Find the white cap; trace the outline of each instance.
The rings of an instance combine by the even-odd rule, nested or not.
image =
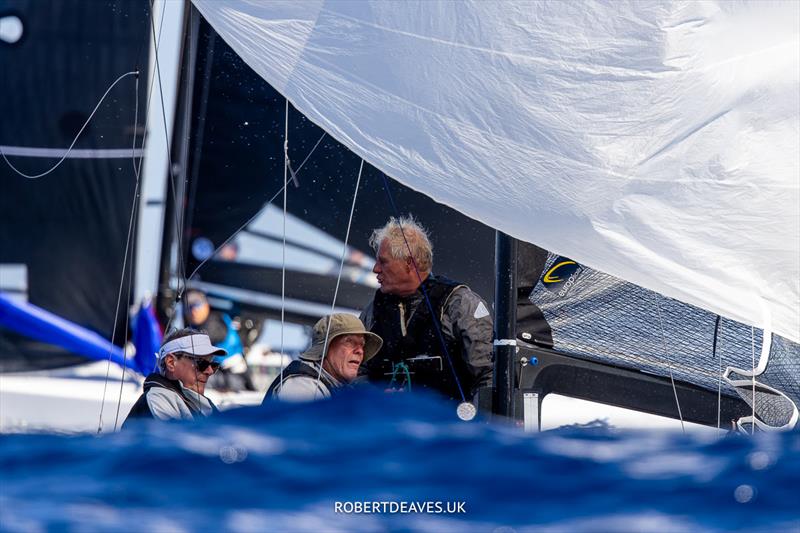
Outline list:
[[[210,355],[227,355],[226,350],[216,347],[212,345],[208,335],[198,333],[174,339],[164,344],[160,349],[158,355],[159,361],[163,359],[167,354],[179,352],[185,353],[197,357],[202,357]]]

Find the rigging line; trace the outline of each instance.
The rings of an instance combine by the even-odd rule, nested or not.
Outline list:
[[[717,429],[721,430],[721,394],[722,372],[722,355],[720,351],[718,359],[718,398]],[[717,352],[717,345],[719,329],[721,319],[720,314],[716,316],[715,324],[712,348],[712,360]]]
[[[139,71],[135,70],[121,75],[111,84],[100,99],[87,119],[75,137],[67,150],[56,164],[46,171],[34,175],[30,175],[20,171],[9,161],[1,146],[0,149],[0,154],[5,162],[14,172],[23,177],[29,179],[37,179],[45,176],[51,173],[60,166],[70,153],[79,138],[94,116],[105,99],[114,87],[123,79],[132,75],[138,76]]]
[[[196,274],[202,266],[203,266],[211,259],[226,245],[237,235],[260,215],[284,190],[289,183],[285,183],[267,202],[263,204],[261,208],[235,231],[212,252],[207,258],[202,261],[186,279],[191,280]]]
[[[109,347],[107,362],[106,375],[104,380],[103,393],[101,401],[101,407],[99,415],[97,434],[101,434],[103,427],[103,417],[106,394],[109,377],[111,361],[111,356],[118,323],[118,317],[125,277],[126,269],[129,257],[131,238],[133,231],[133,223],[138,205],[138,195],[140,184],[139,174],[135,173],[136,179],[134,193],[132,199],[128,230],[126,241],[122,270],[115,310],[114,323],[112,330],[111,341],[112,347]],[[123,375],[120,387],[120,403],[121,401],[121,390],[124,379],[124,372],[126,355],[125,344],[123,344]],[[135,87],[135,109],[138,114],[138,87],[139,79],[137,75]],[[130,297],[130,281],[129,279],[128,298]],[[126,318],[126,331],[125,335],[127,341],[127,315]],[[117,419],[113,428],[116,430]],[[117,417],[119,410],[119,402],[117,408]],[[138,123],[138,116],[134,121]],[[126,303],[126,314],[128,312]]]
[[[188,277],[187,280],[191,280],[205,263],[211,259],[227,244],[242,231],[266,209],[284,190],[288,186],[288,182],[285,178],[283,187],[276,192],[258,211],[236,230],[224,241],[205,259],[198,265]],[[307,161],[308,159],[319,144],[322,139],[322,136],[306,158]],[[296,175],[300,170],[301,166],[295,173]],[[291,167],[288,172],[292,172]]]
[[[283,205],[283,235],[282,258],[281,283],[281,326],[280,349],[280,373],[279,390],[282,389],[284,382],[283,362],[284,348],[285,306],[285,288],[286,266],[286,230],[287,208],[287,197],[288,171],[290,167],[290,161],[288,153],[288,140],[289,102],[287,97],[285,100],[285,127],[283,149],[284,147],[284,168]],[[296,180],[294,184],[299,185]]]
[[[190,235],[194,218],[194,214],[196,206],[203,146],[206,136],[206,125],[208,121],[207,115],[210,89],[213,73],[215,49],[216,45],[216,32],[210,32],[206,39],[202,65],[202,75],[200,85],[200,92],[199,109],[195,114],[197,123],[194,127],[194,142],[193,150],[187,150],[187,163],[188,175],[197,177],[185,188],[184,197],[185,214],[184,227],[189,229]],[[199,55],[194,59],[197,66],[195,73],[200,71]],[[200,42],[199,34],[196,41]]]
[[[129,232],[125,255],[127,260],[127,249],[131,234],[132,222],[138,212],[139,203],[138,201],[142,163],[144,158],[140,157],[137,166],[136,159],[136,143],[138,120],[139,98],[138,84],[140,79],[139,71],[137,67],[135,95],[135,110],[134,131],[132,149],[132,162],[136,183],[133,199],[132,214],[129,224]],[[146,115],[141,145],[143,150],[148,134],[149,114],[155,77],[151,77],[147,95],[147,104],[145,110]],[[104,384],[103,396],[101,402],[101,411],[98,429],[98,434],[102,428],[102,419],[107,385],[109,377],[111,352],[109,350],[109,356]],[[165,17],[162,16],[155,45],[156,50],[160,41]],[[122,382],[124,384],[124,365],[118,401],[118,410],[121,399]],[[125,266],[123,263],[122,279],[120,283],[120,292],[124,281]],[[115,316],[114,329],[112,336],[112,344],[118,319]],[[153,0],[149,2],[150,12],[149,18],[153,11]],[[130,285],[129,287],[128,301],[130,301]],[[150,37],[149,32],[146,41],[149,41]],[[127,333],[127,320],[126,322],[126,335]],[[117,423],[115,418],[115,429]]]
[[[324,130],[321,136],[307,155],[303,161],[297,169],[298,170],[293,170],[287,157],[286,161],[289,165],[289,169],[288,169],[291,174],[296,187],[299,187],[299,180],[297,179],[297,175],[301,170],[306,163],[317,148],[327,133]]]
[[[385,188],[391,205],[398,220],[398,224],[409,252],[415,271],[420,282],[420,286],[427,306],[431,315],[435,330],[443,349],[463,402],[466,402],[466,398],[444,339],[438,319],[435,314],[426,289],[425,289],[423,281],[404,231],[399,221],[400,215],[399,211],[395,203],[389,187],[388,179],[385,173],[382,173]]]
[[[662,344],[665,358],[668,365],[671,383],[676,403],[677,408],[683,434],[686,433],[685,427],[679,400],[677,394],[677,390],[673,374],[672,364],[667,351],[663,321],[660,307],[660,303],[658,295],[654,293],[656,300],[656,307],[660,325]]]
[[[134,175],[138,182],[139,176],[139,168],[137,168],[136,159],[136,147],[138,123],[139,99],[138,85],[139,83],[139,76],[137,73],[136,79],[135,112],[134,117],[132,146],[131,159]],[[143,133],[142,146],[144,146],[144,135]]]
[[[148,129],[150,115],[149,114],[152,101],[152,93],[155,82],[155,76],[152,76],[149,82],[149,86],[147,91],[147,95],[145,113],[145,121],[141,145],[141,149],[143,150],[150,132]],[[157,51],[159,45],[162,33],[164,21],[166,17],[162,16],[159,26],[158,36],[155,44],[155,48]],[[137,168],[135,165],[135,175],[139,178],[141,171],[141,167],[145,158],[140,156]],[[148,17],[152,17],[154,0],[150,0],[148,3],[150,9]],[[145,42],[149,42],[150,38],[150,33],[148,30]],[[135,142],[136,133],[134,130],[134,140]],[[145,45],[143,41],[142,46]]]
[[[166,146],[166,151],[168,163],[169,183],[169,190],[172,194],[174,205],[173,214],[175,219],[176,229],[176,237],[178,249],[177,259],[178,263],[178,271],[183,282],[183,289],[181,289],[179,281],[176,290],[176,297],[173,305],[176,309],[186,288],[185,265],[183,259],[183,242],[181,226],[181,222],[178,216],[179,201],[177,195],[175,187],[175,176],[171,156],[171,144],[168,130],[163,91],[163,84],[161,75],[159,57],[153,17],[151,15],[151,27],[155,50],[155,64],[158,81],[160,99],[162,116]],[[175,315],[175,308],[165,330],[167,333]],[[162,22],[166,15],[165,9],[162,13]],[[189,26],[191,26],[191,10],[190,17]]]
[[[123,346],[123,362],[116,411],[113,430],[116,431],[118,426],[121,404],[122,394],[125,378],[127,358],[127,353],[130,312],[128,305],[131,297],[134,261],[131,257],[128,276],[128,289],[126,299],[126,303],[125,324]],[[138,212],[138,207],[139,203],[135,202],[134,207],[134,211]],[[137,178],[137,189],[139,181]],[[131,252],[133,256],[133,249]]]
[[[323,352],[321,360],[319,362],[318,374],[316,384],[317,391],[318,390],[324,361],[327,354],[331,320],[335,309],[335,305],[338,294],[345,258],[347,254],[347,250],[354,212],[364,165],[364,161],[362,157],[359,170],[349,217],[345,238],[343,243],[341,260],[330,313],[328,317],[325,340],[323,346]]]
[[[139,77],[137,74],[136,81],[136,86],[134,124],[134,132],[132,148],[132,161],[136,184],[134,195],[133,213],[129,224],[129,236],[131,231],[133,221],[138,213],[139,204],[138,199],[138,191],[140,183],[140,175],[139,170],[136,165],[135,155],[136,151],[136,127],[138,123],[139,95],[138,90]],[[123,344],[123,362],[115,417],[113,431],[117,431],[126,369],[130,310],[126,308],[125,337]],[[128,279],[128,289],[126,300],[128,304],[131,302],[131,295],[133,275],[133,269],[134,261],[130,260]],[[108,379],[108,375],[106,375],[106,384]],[[144,135],[143,137],[143,146],[144,144]]]
[[[751,376],[752,386],[752,414],[751,435],[754,434],[756,423],[756,411],[755,407],[756,401],[756,384],[755,377],[756,373],[755,352],[755,328],[751,325],[751,343],[752,365],[752,372]],[[762,335],[762,344],[763,342],[763,333]]]
[[[149,113],[152,100],[152,90],[154,85],[155,77],[151,77],[147,91],[146,105],[145,110],[145,120],[143,128],[143,133],[140,148],[143,152],[147,137],[148,137]],[[138,92],[137,90],[136,107],[136,122],[134,123],[133,154],[132,160],[134,169],[134,173],[137,179],[139,178],[144,157],[139,157],[138,166],[136,160],[136,144],[138,121]],[[163,22],[164,18],[163,16],[159,27],[158,40],[156,41],[160,42],[161,35],[163,28]],[[140,45],[140,51],[145,42],[149,42],[150,36],[150,32],[148,31],[147,39]],[[152,0],[149,2],[150,12],[152,14]],[[137,58],[137,66],[139,62]],[[137,81],[139,77],[137,74]]]

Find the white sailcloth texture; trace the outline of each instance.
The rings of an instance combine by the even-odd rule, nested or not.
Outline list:
[[[400,182],[493,227],[594,268],[724,316],[800,341],[800,4],[796,2],[600,2],[274,1],[192,0],[204,17],[241,57],[304,114],[361,157]]]

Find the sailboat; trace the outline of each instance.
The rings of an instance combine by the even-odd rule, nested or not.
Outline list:
[[[577,8],[510,4],[501,13],[493,4],[255,3],[195,0],[191,5],[238,56],[307,118],[379,171],[473,219],[465,225],[498,229],[498,279],[507,281],[496,296],[498,363],[493,409],[537,429],[547,415],[547,397],[555,393],[715,426],[791,427],[796,423],[798,394],[798,213],[797,156],[789,145],[797,140],[797,26],[786,5],[759,10],[750,5],[644,6],[625,8],[591,4]],[[138,255],[145,262],[163,258],[159,310],[166,315],[179,288],[178,256],[192,247],[165,240],[160,254]],[[211,260],[196,282],[231,288],[244,270],[276,267]],[[146,181],[140,227],[154,231],[148,215],[169,199],[165,189]],[[763,25],[777,29],[745,41],[735,37],[756,13]],[[188,81],[182,87],[177,131],[191,128]],[[215,225],[193,221],[188,239],[208,238],[215,245],[225,238],[201,233]],[[137,287],[152,286],[158,268],[136,268]],[[172,149],[181,168],[187,168],[194,149],[184,144]],[[146,160],[164,179],[167,161],[154,156]],[[186,16],[195,47],[200,17]],[[171,224],[182,219],[169,212],[154,215]],[[206,258],[201,254],[185,258],[196,266]],[[512,238],[538,245],[520,249]],[[203,88],[193,91],[203,106]],[[631,334],[621,347],[620,331]],[[446,222],[434,234],[448,234]],[[767,50],[778,58],[763,62]],[[161,194],[148,198],[147,186]],[[469,250],[491,257],[482,247]]]
[[[497,278],[512,278],[505,291],[513,297],[495,307],[513,310],[497,316],[500,376],[495,392],[495,409],[539,425],[540,396],[554,390],[706,424],[790,428],[797,422],[800,321],[800,184],[798,178],[800,32],[797,5],[721,2],[619,6],[592,2],[578,5],[510,3],[499,10],[493,3],[249,3],[197,0],[193,4],[226,42],[259,74],[316,124],[387,175],[510,236],[550,251],[524,298],[537,309],[534,331],[516,330],[514,266],[503,262]],[[514,247],[504,240],[498,248],[514,261]],[[534,332],[548,331],[550,337],[537,347]]]

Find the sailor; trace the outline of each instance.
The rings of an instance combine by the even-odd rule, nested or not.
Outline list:
[[[219,368],[219,363],[214,361],[214,357],[226,354],[225,350],[212,345],[206,332],[189,328],[185,328],[174,332],[167,336],[158,353],[157,370],[146,377],[144,384],[144,391],[132,408],[125,421],[135,418],[155,418],[163,420],[176,419],[191,419],[208,416],[216,411],[215,405],[204,395],[206,383],[211,375]]]
[[[492,354],[493,324],[486,302],[466,285],[432,273],[432,247],[427,232],[412,216],[390,219],[385,226],[374,230],[369,242],[376,252],[376,263],[374,267],[380,286],[373,299],[360,316],[368,330],[381,336],[384,342],[381,351],[362,367],[362,374],[366,374],[371,382],[388,382],[395,388],[429,388],[457,401],[471,400],[481,386],[491,386],[493,369]]]
[[[221,370],[210,379],[208,386],[214,389],[224,391],[255,390],[244,354],[244,348],[237,330],[231,317],[226,313],[220,311],[212,310],[205,293],[197,289],[191,289],[186,292],[184,301],[186,309],[186,318],[188,325],[196,329],[207,331],[210,339],[213,344],[226,350],[227,356],[217,358]]]
[[[299,360],[293,361],[273,382],[269,388],[266,396],[289,401],[306,401],[330,397],[342,388],[347,386],[356,379],[361,364],[371,359],[381,349],[382,341],[379,336],[366,330],[362,322],[356,316],[345,313],[337,313],[322,318],[314,325],[311,347],[302,354]]]

